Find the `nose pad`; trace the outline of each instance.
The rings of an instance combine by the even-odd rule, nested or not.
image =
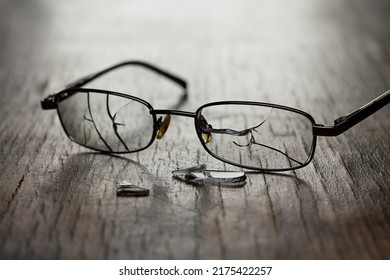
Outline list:
[[[212,139],[212,137],[211,133],[202,133],[202,138],[205,144],[209,143]]]
[[[200,118],[200,120],[201,136],[205,144],[209,143],[212,139],[212,135],[211,134],[208,130],[210,130],[211,126],[212,125],[209,125],[204,116],[201,113]]]
[[[161,116],[159,119],[159,127],[158,129],[156,138],[160,140],[164,135],[168,129],[170,123],[171,117],[169,114],[168,115],[167,114],[162,122],[161,121]]]

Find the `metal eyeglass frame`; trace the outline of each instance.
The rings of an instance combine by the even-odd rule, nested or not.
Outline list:
[[[61,115],[58,110],[58,103],[78,92],[92,92],[108,94],[134,100],[139,102],[148,107],[153,118],[153,134],[149,143],[144,147],[133,151],[109,152],[77,143],[90,149],[105,153],[122,154],[138,152],[147,148],[154,142],[158,132],[162,125],[161,118],[157,118],[157,115],[174,115],[194,118],[196,132],[205,150],[214,157],[223,162],[240,167],[253,170],[264,171],[286,171],[301,168],[309,164],[313,158],[316,146],[316,142],[317,136],[336,136],[344,132],[374,113],[386,105],[390,102],[390,90],[358,109],[346,115],[336,119],[333,126],[326,126],[322,124],[317,124],[311,115],[298,109],[277,104],[249,101],[223,101],[208,103],[201,106],[194,112],[184,111],[173,109],[155,109],[146,101],[137,97],[122,93],[104,90],[87,88],[81,88],[86,84],[115,69],[126,66],[139,66],[158,74],[184,88],[179,102],[174,107],[179,107],[188,97],[187,85],[186,81],[179,77],[148,63],[140,61],[127,61],[112,66],[87,76],[68,85],[62,90],[45,98],[41,102],[41,106],[43,110],[57,109],[58,114],[63,128],[68,137],[73,140],[69,135],[61,119]],[[250,105],[267,107],[280,109],[293,112],[304,116],[311,121],[313,137],[312,145],[307,161],[298,166],[286,168],[274,169],[262,168],[244,165],[229,161],[217,155],[208,149],[205,142],[202,138],[202,134],[206,129],[201,122],[201,112],[203,108],[216,105]],[[212,132],[219,133],[217,131]]]

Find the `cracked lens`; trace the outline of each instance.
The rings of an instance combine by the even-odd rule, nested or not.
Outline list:
[[[132,99],[110,94],[95,92],[78,92],[60,103],[58,108],[63,125],[67,133],[72,140],[84,146],[101,151],[114,152],[131,152],[145,148],[151,141],[153,133],[153,118],[147,106],[137,101]]]
[[[309,157],[311,145],[313,139],[311,133],[311,121],[304,116],[300,114],[285,110],[263,106],[258,106],[238,105],[220,105],[207,107],[202,110],[202,114],[207,121],[207,126],[202,126],[202,133],[212,133],[213,141],[207,144],[207,148],[214,154],[233,163],[250,166],[257,166],[261,168],[280,169],[294,167],[303,165]]]

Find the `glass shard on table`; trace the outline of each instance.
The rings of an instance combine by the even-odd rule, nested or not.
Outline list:
[[[173,178],[191,184],[198,186],[211,185],[223,186],[230,187],[239,187],[245,185],[246,176],[244,172],[240,171],[225,171],[211,170],[207,170],[205,164],[197,166],[178,170],[172,172]]]
[[[120,183],[116,193],[118,195],[116,196],[125,197],[132,197],[149,196],[149,189],[143,188],[133,185],[126,181],[124,181]]]

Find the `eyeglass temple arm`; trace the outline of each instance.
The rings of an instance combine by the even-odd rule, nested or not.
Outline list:
[[[139,61],[126,61],[120,63],[104,69],[100,71],[89,75],[83,78],[77,80],[67,85],[59,94],[67,90],[74,88],[79,88],[107,73],[118,68],[131,65],[143,67],[162,76],[183,87],[184,91],[182,96],[178,104],[183,103],[187,98],[187,82],[180,78],[174,75],[151,64],[145,62]],[[52,104],[56,101],[56,94],[55,94],[48,97],[41,101],[42,109],[52,109],[56,108],[56,104]],[[68,98],[70,95],[67,95]]]
[[[186,88],[187,84],[184,80],[172,74],[153,65],[145,62],[139,61],[125,61],[102,70],[96,73],[91,74],[70,84],[66,86],[66,89],[68,89],[76,87],[81,87],[95,79],[115,69],[125,66],[133,65],[136,66],[140,66],[152,71],[165,77],[185,88]]]
[[[389,90],[370,102],[356,110],[352,112],[347,115],[337,118],[334,122],[334,126],[326,126],[319,124],[313,125],[313,134],[319,136],[336,136],[344,132],[355,125],[385,106],[390,102],[390,90]]]

